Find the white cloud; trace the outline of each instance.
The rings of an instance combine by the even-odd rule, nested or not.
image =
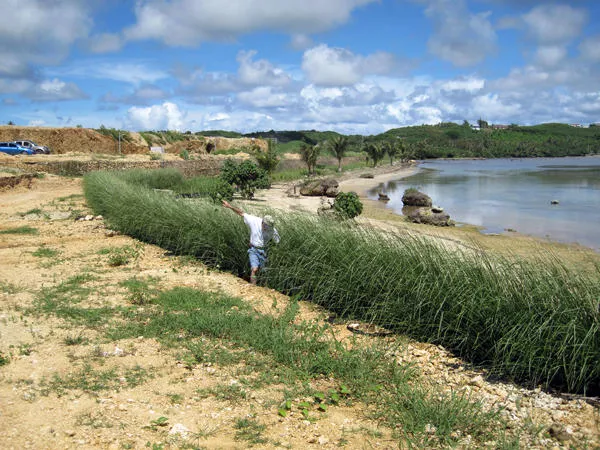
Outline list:
[[[488,94],[475,97],[472,102],[473,107],[472,112],[473,117],[477,116],[482,117],[492,118],[495,120],[507,120],[518,116],[521,112],[521,105],[517,103],[506,104],[501,100],[497,94]]]
[[[568,5],[551,5],[545,4],[536,7],[522,17],[527,30],[540,44],[558,44],[568,42],[581,35],[583,28],[587,21],[587,14],[585,10],[580,9],[576,9]]]
[[[313,40],[308,35],[304,34],[294,34],[291,39],[291,45],[293,49],[299,50],[303,50],[307,49],[313,45]]]
[[[464,0],[453,1],[449,0],[427,0],[429,5],[426,10],[426,15],[434,21],[434,33],[428,42],[428,48],[432,54],[461,67],[473,65],[480,62],[496,50],[496,34],[489,19],[489,13],[472,14],[468,11]]]
[[[127,62],[103,60],[81,60],[78,64],[64,67],[60,70],[56,69],[48,72],[64,76],[69,76],[90,79],[88,78],[107,79],[137,85],[148,83],[154,83],[160,80],[168,78],[169,74],[165,71],[148,66],[145,62],[128,61]]]
[[[132,129],[143,130],[183,130],[185,123],[185,115],[176,104],[170,102],[166,102],[160,105],[155,105],[148,107],[133,107],[128,109],[127,116],[127,123]]]
[[[292,102],[289,96],[283,93],[279,93],[273,92],[273,88],[269,86],[255,87],[252,91],[244,92],[239,93],[237,97],[241,102],[253,107],[262,108],[268,108],[289,106]]]
[[[123,39],[120,35],[112,33],[104,33],[90,37],[87,44],[88,49],[93,53],[104,53],[117,52],[122,48],[123,44]]]
[[[51,80],[46,80],[34,86],[25,93],[26,96],[35,101],[61,101],[82,99],[87,97],[76,84],[69,82],[65,82],[55,78]]]
[[[565,46],[555,45],[546,45],[538,47],[536,54],[536,62],[542,66],[547,67],[555,67],[565,59],[567,55],[567,50]]]
[[[230,40],[239,35],[260,30],[271,30],[294,34],[307,34],[324,31],[348,21],[353,10],[376,0],[290,0],[286,1],[274,0],[229,0],[226,4],[219,0],[141,0],[136,3],[135,10],[137,23],[125,31],[125,36],[129,39],[155,39],[163,41],[169,45],[193,46],[203,41],[214,40]]]
[[[481,78],[473,77],[462,77],[464,78],[459,78],[442,82],[440,85],[440,90],[445,91],[465,91],[471,93],[475,93],[480,90],[484,88],[485,84],[485,80]]]
[[[238,75],[239,80],[242,84],[257,86],[265,85],[274,86],[281,86],[290,83],[291,77],[282,70],[272,65],[269,61],[262,59],[255,61],[253,59],[257,52],[255,51],[243,51],[238,54],[237,61],[239,62]]]
[[[85,0],[69,0],[57,1],[35,0],[3,0],[0,4],[0,16],[4,25],[0,28],[0,60],[15,59],[23,64],[54,64],[59,62],[68,54],[71,45],[79,39],[87,37],[92,24]]]
[[[340,48],[331,48],[324,44],[318,46],[308,50],[303,54],[302,69],[306,74],[309,81],[318,85],[333,86],[345,86],[357,83],[366,75],[386,74],[393,69],[395,62],[393,55],[382,52],[375,53],[365,57],[357,55],[346,49]]]
[[[600,62],[600,34],[595,36],[591,37],[584,40],[579,47],[582,57],[587,60],[593,62]]]

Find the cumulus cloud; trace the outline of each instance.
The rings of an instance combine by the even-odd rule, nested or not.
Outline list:
[[[262,85],[277,86],[289,84],[292,78],[281,69],[277,68],[267,60],[263,59],[255,61],[253,59],[257,52],[255,51],[243,51],[238,54],[237,61],[239,62],[238,75],[239,81],[244,84],[258,86]]]
[[[140,130],[183,130],[185,123],[185,114],[179,109],[178,105],[171,102],[165,102],[160,105],[155,105],[148,107],[131,107],[127,112],[127,123],[130,128]]]
[[[168,94],[162,89],[154,85],[142,85],[130,94],[122,96],[116,96],[109,92],[102,96],[100,100],[101,102],[110,103],[115,103],[139,105],[146,105],[156,101],[166,99]]]
[[[32,100],[42,102],[51,101],[62,101],[82,99],[87,98],[87,96],[75,83],[69,82],[65,82],[55,78],[56,79],[42,81],[41,83],[35,85],[23,94]]]
[[[79,39],[87,37],[92,24],[85,0],[66,0],[58,2],[51,2],[43,0],[3,0],[0,4],[0,13],[4,26],[0,27],[0,56],[2,60],[15,58],[23,64],[54,64],[60,61],[68,54],[71,45]]]
[[[461,67],[470,66],[480,62],[496,50],[496,34],[489,19],[490,13],[473,14],[468,11],[464,0],[453,1],[449,0],[427,0],[428,6],[425,13],[434,23],[434,33],[428,42],[429,51],[436,56]]]
[[[136,24],[125,31],[125,37],[132,40],[147,39],[155,39],[163,41],[169,45],[192,46],[204,41],[215,40],[230,40],[239,35],[265,29],[294,34],[307,34],[324,31],[347,22],[353,10],[376,0],[290,0],[283,2],[279,0],[231,0],[226,3],[216,0],[140,0],[135,5]]]
[[[335,86],[351,85],[357,83],[366,75],[384,74],[390,72],[395,64],[394,55],[382,52],[375,53],[365,57],[357,55],[346,49],[328,47],[324,43],[305,52],[303,56],[302,67],[309,81],[318,85]]]
[[[584,40],[579,47],[580,52],[582,57],[586,60],[593,62],[600,62],[600,34],[595,36],[591,37]]]
[[[290,96],[280,92],[274,92],[272,87],[269,86],[255,87],[252,91],[242,92],[238,94],[237,98],[242,102],[253,107],[262,108],[269,108],[290,106],[292,103]]]
[[[90,37],[87,43],[87,48],[93,53],[107,53],[119,51],[123,45],[123,38],[119,34],[109,33],[103,33]]]
[[[540,65],[546,67],[551,67],[556,66],[564,60],[567,56],[567,49],[565,46],[555,45],[545,45],[538,48],[536,52],[536,62]]]
[[[556,44],[562,44],[568,42],[581,35],[584,26],[588,19],[586,11],[582,9],[577,9],[567,5],[560,5],[544,4],[536,7],[522,17],[524,23],[529,34],[538,42],[543,45]]]
[[[291,46],[296,50],[304,50],[310,48],[313,44],[313,40],[308,35],[304,34],[296,34],[291,37]]]

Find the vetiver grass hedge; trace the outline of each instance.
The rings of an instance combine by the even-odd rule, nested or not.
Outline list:
[[[427,239],[402,236],[365,227],[301,214],[277,214],[277,226],[283,240],[269,252],[269,268],[263,272],[263,282],[275,289],[313,301],[344,316],[370,321],[418,339],[443,345],[470,361],[488,368],[491,374],[516,380],[532,386],[550,386],[571,392],[596,393],[600,387],[600,317],[598,311],[600,296],[600,279],[598,275],[577,273],[564,266],[551,255],[535,261],[501,257],[457,248],[445,248]],[[114,228],[141,240],[159,245],[176,253],[194,255],[208,264],[241,275],[248,273],[247,245],[248,233],[242,220],[230,211],[207,201],[178,200],[149,189],[168,175],[149,171],[143,181],[138,174],[96,172],[86,175],[84,185],[88,204]],[[248,210],[252,202],[242,206]]]

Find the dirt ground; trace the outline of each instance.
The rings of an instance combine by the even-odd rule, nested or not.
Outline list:
[[[268,443],[254,444],[254,448],[399,448],[390,431],[367,417],[364,404],[333,407],[318,421],[305,421],[299,414],[279,417],[276,404],[281,400],[280,385],[249,393],[245,398],[231,400],[212,395],[198,395],[201,390],[221,386],[235,386],[239,382],[231,368],[202,364],[189,368],[172,349],[164,349],[157,341],[142,337],[117,342],[106,339],[101,329],[74,325],[51,315],[33,314],[28,310],[44,292],[85,273],[94,272],[97,292],[82,301],[82,305],[109,306],[129,304],[127,292],[119,283],[129,279],[153,277],[161,290],[182,286],[240,297],[262,313],[273,312],[274,304],[283,305],[290,299],[268,288],[253,286],[231,274],[210,270],[201,264],[170,255],[162,249],[110,232],[101,217],[94,217],[84,202],[81,180],[49,175],[0,190],[0,231],[26,226],[37,229],[37,234],[0,234],[0,353],[8,359],[0,368],[0,447],[8,449],[118,448],[247,448],[252,444],[236,437],[235,421],[249,416],[265,425],[264,435]],[[488,405],[504,406],[507,420],[544,429],[535,440],[522,444],[530,448],[600,448],[599,408],[583,399],[556,396],[506,383],[488,382],[483,372],[475,371],[441,347],[407,341],[399,358],[415,363],[432,383],[463,390]],[[152,377],[132,388],[120,377],[114,388],[92,395],[75,389],[62,394],[43,388],[57,375],[64,379],[90,365],[99,369],[141,367],[152,373]],[[509,238],[516,248],[527,248],[534,241],[525,237],[482,237],[472,230],[426,230],[429,234],[453,245],[504,248]],[[292,182],[258,194],[277,208],[302,209],[315,212],[321,199],[294,197]],[[423,228],[410,226],[375,202],[366,202],[364,221],[410,233],[423,232]],[[389,177],[409,174],[412,168],[393,173],[384,171],[371,180],[345,174],[340,188],[361,193]],[[129,248],[134,256],[126,265],[111,266],[103,249]],[[324,323],[328,313],[301,301],[300,318]],[[573,258],[593,258],[586,250],[559,245],[556,250]],[[345,324],[333,325],[338,340],[351,336]]]

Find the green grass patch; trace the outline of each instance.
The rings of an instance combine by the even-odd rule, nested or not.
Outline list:
[[[130,368],[115,368],[104,370],[95,370],[87,363],[83,368],[74,373],[63,376],[56,374],[50,379],[43,379],[40,383],[41,390],[44,395],[51,393],[55,393],[59,397],[64,395],[69,391],[82,391],[86,393],[95,393],[108,390],[117,391],[123,388],[131,388],[142,384],[152,377],[151,373],[147,370],[139,366],[135,366]]]
[[[22,227],[9,228],[4,230],[0,230],[0,234],[7,234],[28,235],[36,235],[38,234],[38,230],[29,226],[20,226]]]
[[[163,344],[188,350],[190,368],[195,364],[213,361],[220,365],[244,363],[246,370],[237,374],[238,383],[231,385],[220,385],[197,391],[200,397],[212,396],[222,401],[238,403],[246,400],[248,390],[255,390],[265,385],[282,383],[295,389],[284,394],[285,398],[312,396],[315,400],[307,404],[290,404],[290,408],[300,409],[308,420],[318,420],[332,407],[352,401],[360,401],[378,406],[376,417],[383,423],[392,428],[398,423],[405,424],[400,439],[426,442],[428,423],[436,427],[438,440],[448,444],[456,443],[456,430],[462,436],[468,433],[482,441],[494,435],[493,428],[501,423],[495,412],[484,412],[480,404],[463,397],[442,394],[434,390],[425,391],[418,387],[416,371],[410,366],[400,366],[386,356],[391,349],[377,344],[372,346],[344,345],[328,338],[331,332],[329,325],[310,322],[294,323],[298,304],[292,303],[280,317],[258,314],[249,305],[235,298],[182,288],[160,293],[155,302],[155,309],[134,315],[127,323],[113,327],[108,334],[113,339],[122,339],[139,335],[160,340]],[[311,383],[323,378],[338,380],[339,388],[321,392],[309,387]],[[441,410],[439,416],[434,415],[436,410]]]
[[[246,441],[250,446],[260,444],[265,444],[269,441],[262,435],[266,429],[265,424],[260,424],[255,418],[251,418],[245,417],[246,418],[237,419],[234,428],[236,429],[235,438],[238,441]]]
[[[55,257],[60,254],[60,251],[43,246],[40,246],[38,249],[33,252],[32,251],[32,256],[43,258],[50,258]]]
[[[261,282],[282,292],[311,300],[346,318],[358,318],[422,340],[445,346],[473,363],[486,367],[492,375],[515,380],[531,386],[545,385],[573,392],[596,392],[600,385],[600,323],[598,319],[598,300],[600,296],[600,276],[571,270],[552,254],[544,253],[537,258],[522,259],[457,248],[448,250],[429,239],[411,237],[300,214],[281,215],[275,212],[282,241],[269,253],[269,267],[261,273]],[[131,183],[128,175],[94,172],[84,179],[86,197],[91,207],[110,221],[114,228],[139,239],[159,245],[175,253],[192,255],[208,265],[247,276],[247,230],[240,218],[211,203],[199,201],[191,205],[160,196],[143,186],[159,175],[150,173],[146,182]]]
[[[19,213],[19,216],[23,217],[29,215],[41,215],[43,214],[43,210],[39,208],[34,208],[22,213]]]

